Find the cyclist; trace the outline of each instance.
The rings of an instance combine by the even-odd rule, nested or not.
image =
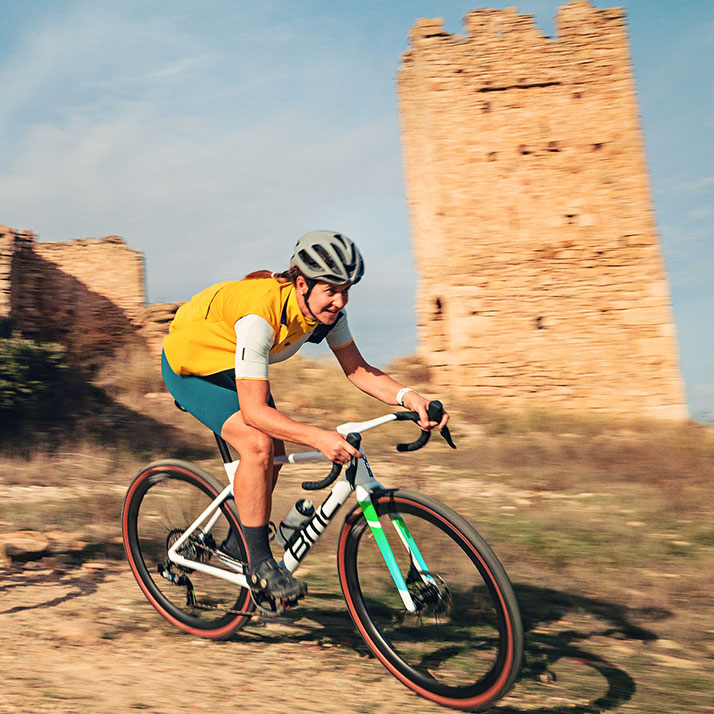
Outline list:
[[[291,357],[306,341],[319,342],[325,338],[349,380],[359,389],[387,404],[399,405],[420,413],[419,425],[426,430],[438,425],[427,417],[428,400],[366,362],[352,339],[345,311],[349,289],[363,277],[364,261],[357,247],[348,237],[335,231],[310,231],[298,240],[287,272],[256,271],[242,280],[222,282],[205,289],[179,308],[164,341],[162,372],[166,385],[179,404],[234,447],[241,457],[234,479],[234,492],[248,553],[249,581],[254,594],[287,601],[299,600],[307,591],[307,585],[279,567],[272,556],[269,544],[269,523],[272,495],[280,468],[272,465],[273,456],[285,454],[283,440],[304,444],[322,452],[331,461],[342,464],[362,455],[337,432],[293,421],[275,407],[268,379],[269,364]],[[224,542],[223,549],[230,553],[231,542]],[[449,420],[445,413],[440,428]]]

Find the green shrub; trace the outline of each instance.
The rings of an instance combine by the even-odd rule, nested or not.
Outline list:
[[[13,335],[7,338],[0,339],[0,431],[7,432],[28,420],[40,418],[51,418],[57,415],[62,395],[66,388],[66,381],[69,370],[66,361],[64,348],[60,345],[52,343],[40,343]]]

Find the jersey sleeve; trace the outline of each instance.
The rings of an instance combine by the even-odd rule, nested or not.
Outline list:
[[[235,325],[236,339],[235,370],[236,379],[268,380],[269,353],[275,341],[275,334],[272,327],[264,318],[254,314],[249,314],[236,321]]]
[[[336,324],[328,333],[326,339],[329,346],[333,351],[341,349],[354,341],[348,324],[346,312],[343,311]]]

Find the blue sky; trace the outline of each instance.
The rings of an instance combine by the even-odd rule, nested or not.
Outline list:
[[[551,36],[559,2],[536,0],[481,3],[457,0],[369,1],[324,0],[206,1],[0,0],[0,223],[34,230],[41,241],[118,234],[146,255],[148,297],[151,302],[182,300],[214,281],[238,277],[257,267],[283,268],[297,235],[316,227],[338,228],[357,240],[367,257],[368,275],[352,296],[350,320],[364,354],[377,365],[416,350],[413,305],[415,281],[404,192],[395,85],[400,55],[407,47],[407,31],[418,17],[444,17],[447,30],[460,34],[462,17],[473,8],[517,6]],[[711,356],[714,297],[714,7],[712,0],[596,2],[597,7],[625,5],[662,248],[669,277],[689,406],[694,416],[714,415],[714,361]]]

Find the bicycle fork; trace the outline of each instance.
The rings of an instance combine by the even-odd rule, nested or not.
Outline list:
[[[418,609],[398,564],[372,501],[371,491],[361,485],[356,485],[356,497],[387,567],[393,579],[400,596],[408,612],[415,613]],[[400,540],[409,554],[412,568],[416,569],[422,581],[440,590],[435,578],[431,575],[428,567],[402,515],[398,512],[389,513],[389,518]]]

